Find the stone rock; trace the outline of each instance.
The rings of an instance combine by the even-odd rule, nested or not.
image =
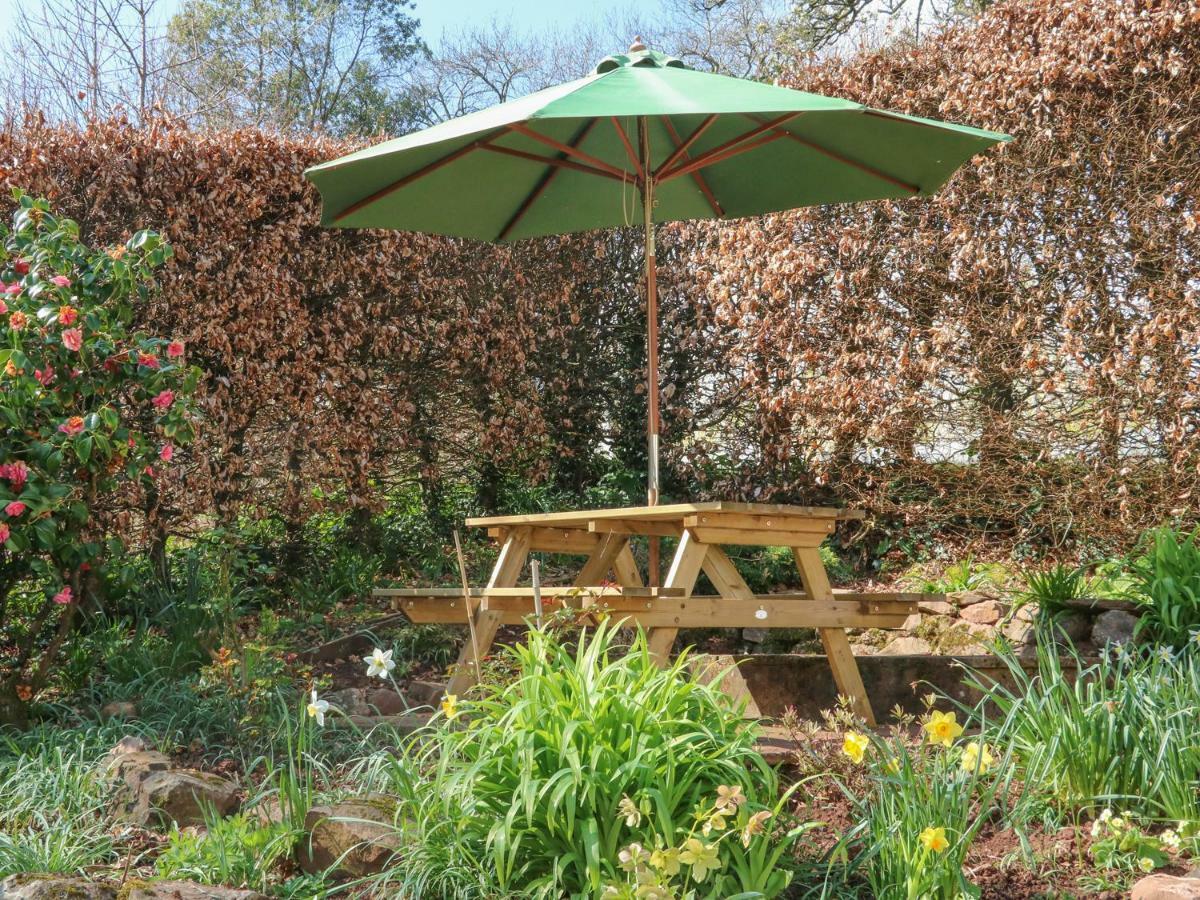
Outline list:
[[[1093,631],[1093,623],[1091,617],[1082,611],[1059,613],[1048,626],[1054,639],[1058,641],[1066,641],[1075,645],[1087,640]]]
[[[880,649],[871,644],[855,643],[850,645],[853,655],[858,656],[871,656],[877,654]],[[793,653],[803,652],[793,649]]]
[[[1037,620],[1039,609],[1038,604],[1034,602],[1025,603],[1018,607],[1014,614],[1014,618],[1019,621],[1026,622],[1033,622]]]
[[[106,774],[119,793],[123,791],[136,793],[142,783],[151,773],[168,771],[171,766],[171,759],[161,752],[149,750],[136,750],[125,752],[119,752],[126,739],[122,739],[109,753],[105,766]]]
[[[947,595],[948,599],[959,607],[966,607],[990,600],[996,599],[992,593],[982,591],[970,590],[965,591],[954,592]]]
[[[120,739],[109,752],[110,759],[120,755],[145,751],[147,749],[145,742],[141,737],[134,735],[127,735]]]
[[[1138,618],[1123,610],[1110,610],[1103,613],[1096,618],[1091,634],[1091,641],[1099,646],[1103,646],[1107,643],[1122,644],[1132,641]]]
[[[923,623],[923,616],[918,612],[909,615],[901,626],[902,630],[911,632],[918,628]]]
[[[915,655],[930,654],[932,649],[929,643],[925,639],[909,636],[902,636],[897,638],[878,651],[878,655],[886,656]]]
[[[116,889],[110,885],[90,881],[72,876],[29,873],[20,873],[11,875],[0,882],[0,900],[115,900],[117,893]]]
[[[144,823],[153,821],[156,816],[161,820],[174,823],[181,827],[205,824],[204,809],[209,808],[222,817],[235,813],[240,805],[237,785],[219,776],[194,770],[174,770],[152,773],[142,782],[135,810],[135,820]]]
[[[266,896],[254,890],[232,888],[221,886],[203,885],[186,881],[128,882],[121,893],[120,900],[267,900]]]
[[[405,687],[405,695],[412,706],[425,706],[438,707],[445,693],[445,683],[417,680],[413,680]]]
[[[976,624],[987,625],[994,625],[1003,617],[1007,610],[999,600],[990,599],[975,603],[960,610],[959,616],[964,621]]]
[[[102,720],[106,720],[116,718],[134,718],[137,714],[137,707],[133,702],[125,701],[112,701],[101,707],[99,711],[99,715]]]
[[[1178,877],[1162,874],[1152,874],[1135,882],[1131,894],[1131,900],[1197,900],[1200,896],[1200,879],[1189,877]]]
[[[955,614],[957,608],[948,601],[928,599],[929,600],[920,600],[917,605],[919,610],[929,614],[946,616]]]
[[[395,824],[395,802],[385,796],[369,796],[364,798],[350,799],[332,804],[314,806],[309,810],[305,823],[308,839],[302,841],[298,854],[300,867],[304,872],[312,874],[322,873],[336,865],[333,877],[341,879],[350,879],[378,873],[384,869],[401,844],[401,835]]]
[[[1014,620],[1004,625],[1002,629],[1003,635],[1015,644],[1032,644],[1036,643],[1037,628],[1030,622]]]
[[[742,629],[742,636],[745,641],[752,643],[760,644],[767,640],[769,634],[768,630],[764,628],[751,627]]]
[[[374,689],[368,691],[365,699],[368,706],[380,715],[389,716],[402,714],[408,711],[404,701],[394,688]]]
[[[322,698],[346,716],[369,716],[373,712],[369,706],[366,697],[367,693],[365,689],[357,687],[351,687],[329,692]]]

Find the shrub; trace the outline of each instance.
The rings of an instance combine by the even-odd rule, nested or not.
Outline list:
[[[777,864],[794,831],[772,850],[756,837],[746,847],[738,836],[717,840],[727,829],[711,822],[717,800],[734,792],[740,799],[727,827],[745,826],[754,813],[779,814],[777,778],[754,747],[755,731],[715,686],[697,684],[684,675],[685,658],[666,669],[657,668],[640,631],[628,653],[614,653],[615,627],[603,623],[574,648],[544,631],[531,630],[529,643],[507,650],[517,671],[508,683],[484,687],[478,700],[458,705],[448,697],[446,726],[423,737],[390,767],[390,787],[401,796],[402,847],[398,866],[386,875],[386,890],[412,896],[491,896],[519,890],[523,896],[598,895],[609,887],[619,895],[630,871],[654,867],[657,877],[683,863],[678,878],[703,897],[728,897],[746,890],[778,895],[790,878]],[[688,864],[684,845],[713,860],[711,865]]]
[[[1022,781],[1036,785],[1054,805],[1067,810],[1099,808],[1115,803],[1141,814],[1187,822],[1200,820],[1195,778],[1200,770],[1200,748],[1195,739],[1195,721],[1200,709],[1200,663],[1191,647],[1173,653],[1166,648],[1136,652],[1119,649],[1089,666],[1076,659],[1078,671],[1073,679],[1064,672],[1057,650],[1046,642],[1038,646],[1037,672],[1029,675],[1014,655],[1002,653],[1011,687],[975,672],[966,678],[967,685],[986,693],[1002,714],[987,730],[989,741],[1013,750]]]
[[[1148,532],[1143,541],[1144,550],[1132,563],[1134,582],[1134,598],[1143,606],[1137,633],[1177,648],[1187,645],[1200,626],[1200,546],[1196,543],[1200,537],[1200,528],[1188,534],[1166,527]]]
[[[0,228],[0,333],[6,340],[0,355],[4,398],[0,418],[0,626],[20,648],[0,680],[0,721],[22,717],[26,701],[44,684],[84,594],[95,584],[94,572],[114,549],[111,516],[99,515],[101,509],[111,511],[113,497],[156,490],[156,482],[179,446],[193,438],[190,398],[199,374],[183,366],[183,344],[131,330],[134,306],[152,290],[152,272],[171,252],[155,233],[141,230],[121,246],[95,251],[80,241],[77,223],[53,215],[47,203],[18,193],[12,228]],[[29,664],[55,618],[59,625],[34,667]]]

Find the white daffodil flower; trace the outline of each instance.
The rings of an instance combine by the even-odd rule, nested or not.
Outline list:
[[[311,693],[311,698],[310,702],[307,706],[307,713],[309,717],[316,719],[318,726],[323,726],[325,722],[325,715],[331,706],[326,700],[319,699],[315,688]]]
[[[378,647],[373,650],[372,656],[366,658],[368,677],[377,677],[385,680],[395,668],[395,663],[392,658],[393,650],[383,651]]]

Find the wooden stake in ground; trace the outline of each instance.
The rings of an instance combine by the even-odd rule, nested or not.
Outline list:
[[[532,560],[530,563],[531,570],[532,586],[536,625],[540,630],[543,626],[543,607],[541,591],[540,574],[540,565],[538,560]]]
[[[453,533],[467,617],[473,653],[474,675],[477,682],[481,677],[481,664],[476,630],[475,615],[476,610],[471,597],[465,559],[458,530],[456,528]]]

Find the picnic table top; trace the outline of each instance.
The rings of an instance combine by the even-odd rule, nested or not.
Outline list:
[[[830,507],[796,506],[791,505],[724,501],[710,501],[695,503],[677,503],[654,506],[642,506],[502,516],[475,517],[466,519],[466,526],[488,528],[525,525],[564,528],[587,528],[588,522],[605,520],[678,521],[693,515],[722,513],[771,517],[785,519],[862,519],[865,514],[862,510]]]

